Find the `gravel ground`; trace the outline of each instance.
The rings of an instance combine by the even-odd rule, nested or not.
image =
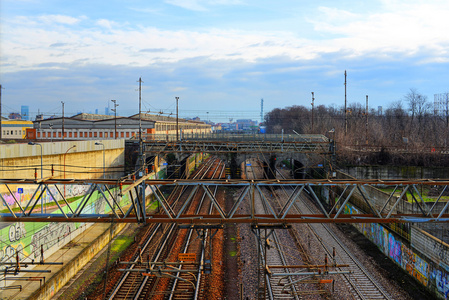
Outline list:
[[[228,224],[223,231],[224,244],[223,249],[224,254],[222,263],[225,269],[224,280],[224,292],[223,299],[241,299],[240,291],[243,290],[243,299],[257,299],[258,282],[257,275],[257,268],[258,264],[256,239],[249,224]],[[366,262],[366,267],[396,299],[435,299],[418,285],[415,280],[382,254],[375,245],[354,229],[351,225],[345,224],[331,226],[340,238],[360,261]],[[292,226],[297,233],[293,235],[287,230],[277,230],[279,241],[282,245],[289,264],[301,265],[307,263],[302,258],[296,244],[297,242],[301,244],[311,259],[310,264],[322,264],[324,260],[324,250],[309,229],[306,224],[296,224]],[[101,276],[104,266],[106,252],[104,252],[75,280],[71,284],[57,299],[83,299],[87,296],[86,288],[95,289],[93,283],[96,277]],[[305,284],[301,286],[301,291],[310,290],[325,289],[329,292],[324,295],[308,295],[302,299],[352,299],[347,283],[338,275],[334,275],[334,293],[330,284]],[[121,233],[130,236],[139,235],[139,227],[130,227]],[[89,295],[87,299],[101,299],[102,293],[98,292],[104,286],[100,282],[97,287],[97,293]],[[240,194],[240,190],[225,190],[226,196],[236,198]],[[239,213],[249,213],[249,207],[242,205]],[[109,277],[112,281],[115,273],[111,270]],[[130,249],[123,253],[121,257],[126,257],[126,253],[134,251]],[[221,296],[215,295],[218,300]]]
[[[332,224],[331,227],[360,261],[366,262],[365,266],[395,299],[434,299],[423,288],[419,288],[414,279],[407,274],[387,258],[368,240],[350,225],[341,225],[337,226]],[[258,263],[257,256],[257,244],[249,225],[245,224],[237,225],[240,242],[239,249],[240,282],[243,286],[243,299],[257,299],[257,267]],[[338,275],[333,275],[334,285],[328,284],[305,284],[301,290],[310,290],[325,289],[329,292],[324,295],[308,295],[302,299],[353,299],[350,288],[343,278]],[[296,231],[296,238],[303,246],[314,264],[323,264],[325,253],[321,246],[306,224],[296,224],[292,226]],[[305,264],[300,256],[294,241],[294,237],[289,234],[287,230],[277,230],[279,241],[283,246],[289,264]],[[249,213],[249,207],[241,208],[241,213]],[[236,191],[235,198],[240,194]]]
[[[385,256],[373,243],[351,225],[347,224],[335,225],[339,230],[336,231],[341,239],[346,240],[346,243],[350,245],[354,248],[354,253],[358,258],[368,262],[367,267],[376,277],[380,279],[383,285],[387,287],[390,292],[398,299],[430,300],[436,298],[427,291],[412,277],[390,259]]]
[[[103,281],[101,280],[103,276],[107,254],[107,246],[101,251],[99,252],[95,258],[80,271],[74,279],[69,282],[61,293],[51,300],[62,299],[81,299],[103,299]],[[117,237],[122,236],[126,236],[130,237],[139,236],[139,233],[144,229],[142,226],[135,224],[129,224]],[[124,260],[129,260],[128,257],[130,257],[134,251],[136,243],[135,243],[121,253],[116,253],[115,255],[119,256]],[[108,274],[108,283],[111,283],[121,275],[121,272],[116,271],[113,264]]]
[[[240,271],[239,257],[238,253],[239,249],[239,245],[241,242],[238,232],[238,226],[235,224],[227,224],[224,229],[224,233],[225,241],[224,245],[225,249],[224,268],[225,273],[224,276],[224,299],[239,299],[240,291],[243,286],[241,286],[241,281],[239,280],[241,272]],[[224,190],[224,196],[226,200],[226,209],[231,209],[233,202],[232,192],[229,192],[229,190]]]

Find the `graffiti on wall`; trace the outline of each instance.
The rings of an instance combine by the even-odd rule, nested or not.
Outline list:
[[[16,262],[16,256],[18,253],[19,260],[23,259],[25,255],[24,250],[24,245],[20,240],[26,236],[26,229],[24,223],[19,222],[12,225],[4,230],[7,231],[8,239],[9,243],[5,243],[2,238],[2,245],[0,248],[0,262]]]
[[[435,282],[436,287],[439,293],[443,295],[445,299],[449,299],[449,274],[448,272],[444,273],[440,270],[436,269],[431,273],[431,277]]]
[[[401,264],[402,268],[406,270],[409,274],[415,278],[422,284],[427,287],[428,281],[427,275],[429,272],[429,267],[427,262],[418,255],[411,249],[404,244],[401,245],[402,255],[402,259]]]
[[[53,246],[65,240],[68,236],[69,239],[71,234],[76,228],[74,223],[49,223],[44,227],[40,230],[36,232],[32,235],[31,242],[31,252],[35,260],[41,259],[41,248],[44,252]]]
[[[401,264],[401,255],[402,251],[401,246],[401,241],[396,239],[394,235],[392,233],[388,233],[388,243],[389,243],[388,247],[389,251],[388,254],[396,263]]]
[[[0,248],[0,262],[15,262],[17,253],[19,257],[20,262],[25,258],[40,260],[41,256],[41,249],[45,251],[57,244],[67,242],[67,238],[71,238],[70,234],[76,230],[81,225],[77,223],[23,223],[19,222],[11,225],[0,230],[0,241],[2,246]]]
[[[439,294],[445,299],[449,299],[449,273],[448,268],[433,262],[429,259],[425,259],[422,255],[416,252],[399,238],[390,230],[379,224],[374,223],[358,224],[355,227],[374,243],[378,246],[381,251],[392,259],[425,287],[428,287]],[[360,211],[348,204],[345,208],[345,213],[357,213]],[[440,248],[436,249],[436,253],[447,253],[448,249],[444,247],[440,244]]]
[[[2,196],[8,205],[13,207],[17,206],[15,199],[22,205],[27,203],[33,196],[35,191],[35,187],[33,188],[24,188],[22,194],[17,191],[12,193],[8,193],[2,194]],[[67,185],[64,187],[59,187],[59,190],[66,195],[67,198],[76,196],[81,195],[85,193],[89,187],[88,185]],[[62,199],[58,191],[55,186],[48,186],[49,191],[45,190],[42,197],[41,197],[44,204],[53,202],[54,200],[52,194],[58,201]],[[40,191],[38,191],[33,199],[37,199],[39,197]],[[0,203],[0,208],[2,209],[7,207],[2,203]]]

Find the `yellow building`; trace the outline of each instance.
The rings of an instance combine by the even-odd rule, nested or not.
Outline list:
[[[32,121],[20,120],[2,120],[1,125],[2,139],[25,139],[26,137],[26,129],[29,128],[33,128],[33,123]]]

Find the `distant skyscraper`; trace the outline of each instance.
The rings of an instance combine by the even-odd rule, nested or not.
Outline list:
[[[105,107],[105,115],[109,115],[109,107]]]
[[[22,120],[29,120],[29,106],[21,106],[21,112]]]
[[[95,114],[98,114],[98,109],[95,109]]]

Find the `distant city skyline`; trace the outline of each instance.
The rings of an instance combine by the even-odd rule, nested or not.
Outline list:
[[[334,105],[341,107],[344,103],[344,70],[348,72],[347,103],[362,103],[369,94],[370,107],[386,109],[392,102],[400,100],[413,88],[433,102],[433,95],[449,92],[449,35],[445,32],[449,26],[449,2],[440,0],[424,1],[420,0],[334,1],[286,1],[282,2],[233,0],[208,1],[202,0],[183,0],[115,2],[81,1],[74,3],[32,0],[4,0],[1,4],[0,49],[1,57],[0,83],[2,87],[2,116],[21,111],[21,105],[28,106],[31,118],[39,111],[46,114],[61,114],[60,102],[64,100],[66,113],[103,111],[111,99],[117,99],[119,115],[127,116],[138,112],[138,78],[142,78],[142,111],[171,113],[175,111],[175,97],[179,97],[180,116],[208,118],[216,122],[231,118],[260,119],[260,99],[264,98],[264,114],[275,108],[300,105],[310,108],[311,92],[315,95],[315,105]]]

